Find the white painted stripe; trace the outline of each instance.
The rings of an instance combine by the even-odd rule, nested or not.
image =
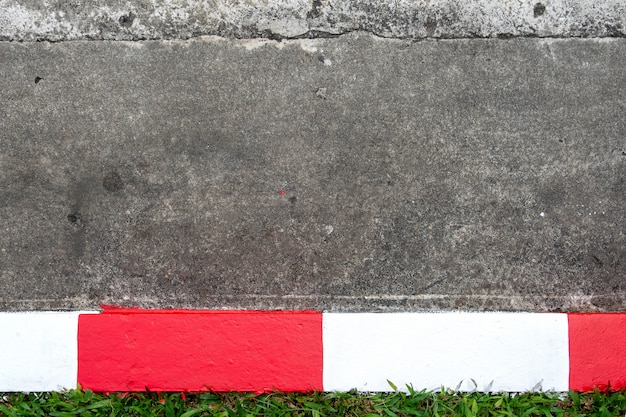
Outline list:
[[[0,317],[0,391],[44,391],[57,390],[76,387],[77,373],[77,341],[78,317],[81,312],[1,312]]]
[[[387,314],[365,313],[325,313],[323,317],[323,346],[324,352],[323,381],[324,391],[344,391],[356,388],[361,391],[392,391],[387,379],[404,391],[409,383],[416,389],[438,390],[442,387],[470,391],[524,391],[536,389],[562,391],[568,391],[569,362],[568,351],[568,322],[566,314],[498,313],[407,313]]]

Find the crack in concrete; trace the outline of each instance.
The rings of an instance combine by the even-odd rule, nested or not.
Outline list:
[[[228,36],[216,34],[200,34],[184,38],[168,37],[140,37],[129,39],[104,39],[91,37],[74,39],[55,39],[39,38],[32,40],[17,40],[0,37],[0,43],[52,43],[50,44],[73,42],[148,42],[193,41],[205,38],[217,38],[227,41],[270,41],[279,43],[285,41],[337,39],[357,34],[368,35],[382,40],[418,42],[427,41],[484,40],[499,40],[504,41],[524,39],[538,39],[555,40],[578,39],[598,40],[607,39],[626,39],[626,33],[616,33],[609,36],[598,37],[565,35],[559,35],[539,36],[535,35],[495,36],[459,36],[421,37],[399,36],[388,36],[369,30],[358,30],[354,29],[338,33],[319,31],[310,31],[296,36],[286,36],[269,31],[265,31],[257,36],[244,37]]]

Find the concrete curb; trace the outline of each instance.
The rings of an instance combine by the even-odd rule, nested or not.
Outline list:
[[[626,3],[622,0],[607,0],[600,2],[589,0],[499,0],[399,0],[391,2],[379,2],[371,0],[275,0],[242,2],[233,0],[203,1],[172,0],[168,1],[127,2],[114,0],[100,1],[95,0],[58,2],[51,5],[47,0],[0,0],[0,40],[21,41],[47,40],[54,41],[95,39],[102,40],[185,39],[205,35],[216,35],[241,38],[299,38],[334,36],[354,31],[366,31],[383,37],[420,39],[425,38],[482,38],[527,36],[542,37],[622,37],[626,35]]]
[[[364,391],[391,391],[388,379],[400,388],[410,384],[416,389],[438,389],[443,386],[465,391],[589,390],[594,387],[626,388],[626,314],[439,313],[349,314],[296,311],[221,311],[106,309],[101,315],[96,312],[56,312],[0,313],[0,324],[4,330],[0,348],[0,391],[45,391],[80,386],[99,391],[270,391],[304,391],[311,390],[344,391],[354,388]]]

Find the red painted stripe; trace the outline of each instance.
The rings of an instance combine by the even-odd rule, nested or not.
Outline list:
[[[609,385],[613,389],[619,389],[626,388],[626,313],[609,313],[603,314],[594,313],[590,314],[568,314],[569,328],[570,374],[569,382],[571,390],[586,391],[596,387],[603,390],[607,389]]]
[[[78,382],[84,388],[99,391],[230,391],[301,391],[322,389],[322,314],[314,312],[207,311],[152,311],[113,309],[99,315],[83,315],[79,316],[78,341]]]

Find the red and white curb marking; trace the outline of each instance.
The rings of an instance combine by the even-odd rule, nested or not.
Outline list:
[[[212,311],[106,309],[102,312],[42,312],[0,313],[0,391],[49,391],[78,386],[99,391],[255,391],[345,391],[355,388],[362,391],[391,391],[388,379],[400,389],[410,383],[417,390],[447,388],[484,391],[573,390],[583,391],[598,387],[626,388],[626,313],[561,314],[509,313],[324,313],[311,312]]]

